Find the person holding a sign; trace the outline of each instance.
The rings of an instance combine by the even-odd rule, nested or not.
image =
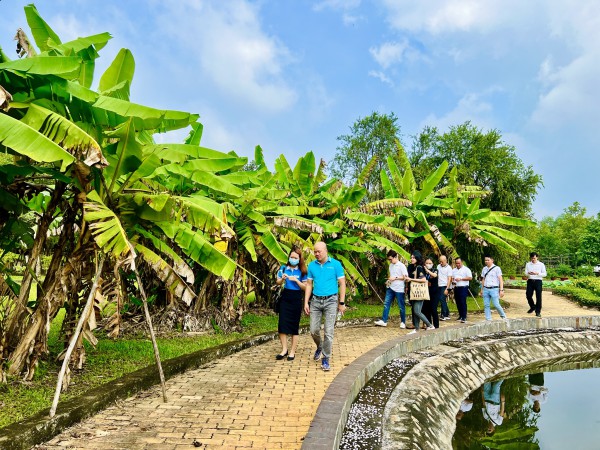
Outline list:
[[[411,255],[411,267],[412,271],[409,271],[409,278],[406,279],[410,282],[410,299],[412,303],[412,307],[414,326],[415,328],[409,334],[419,333],[420,319],[427,325],[427,330],[435,330],[435,328],[428,320],[425,315],[421,312],[424,301],[430,301],[428,284],[421,254],[419,251],[414,251]]]

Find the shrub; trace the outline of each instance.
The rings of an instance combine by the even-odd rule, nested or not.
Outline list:
[[[565,277],[570,276],[572,275],[574,271],[573,268],[566,264],[561,264],[557,266],[555,270],[557,274],[557,276],[561,277]]]
[[[597,296],[600,297],[600,279],[593,277],[585,277],[575,281],[575,286],[588,290],[592,292]]]
[[[573,284],[566,284],[556,287],[552,292],[556,294],[565,296],[577,302],[582,305],[596,307],[600,307],[600,280],[592,277],[587,277],[575,281]]]

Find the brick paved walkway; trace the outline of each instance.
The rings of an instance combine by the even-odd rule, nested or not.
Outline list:
[[[295,362],[275,361],[274,356],[279,350],[279,342],[273,342],[249,349],[173,378],[167,382],[169,402],[164,404],[158,387],[153,388],[114,406],[67,430],[39,448],[54,449],[62,448],[83,449],[192,449],[194,440],[200,443],[199,448],[222,449],[296,449],[300,447],[315,412],[329,384],[342,369],[360,355],[401,332],[398,327],[397,309],[391,311],[396,321],[392,321],[387,328],[370,327],[336,329],[331,371],[325,374],[312,359],[314,345],[309,335],[301,336]],[[544,292],[543,316],[598,314],[593,310],[584,310],[571,302]],[[527,305],[524,291],[507,291],[506,298],[511,305],[507,314],[509,318],[526,315]],[[480,315],[469,317],[474,320],[483,320]]]

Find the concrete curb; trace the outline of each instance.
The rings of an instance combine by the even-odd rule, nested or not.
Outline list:
[[[410,353],[450,341],[508,331],[568,328],[582,329],[600,326],[600,316],[576,316],[572,317],[531,318],[513,319],[506,321],[500,320],[489,322],[482,322],[471,325],[458,325],[442,328],[432,332],[420,333],[416,336],[403,335],[383,343],[358,358],[339,373],[329,386],[317,410],[301,448],[305,450],[338,450],[341,437],[353,402],[362,388],[378,371],[394,359],[404,356]]]

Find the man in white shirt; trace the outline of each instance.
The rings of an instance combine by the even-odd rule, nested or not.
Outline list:
[[[541,410],[541,404],[543,404],[547,401],[548,393],[548,389],[544,385],[544,373],[537,373],[528,375],[529,383],[530,383],[529,390],[527,394],[527,398],[533,402],[532,409],[535,413],[539,413]]]
[[[496,266],[492,257],[487,254],[484,259],[485,266],[482,270],[481,276],[485,318],[487,322],[492,320],[490,304],[491,301],[502,319],[507,319],[498,299],[504,297],[504,290],[502,272],[500,267]]]
[[[448,289],[452,289],[452,275],[453,269],[447,262],[447,257],[443,255],[439,259],[440,263],[437,267],[438,275],[438,288],[437,293],[439,301],[441,305],[441,320],[450,320],[450,314],[447,302]]]
[[[542,298],[542,280],[546,275],[545,265],[538,260],[538,255],[535,251],[530,254],[530,262],[527,263],[525,267],[525,273],[528,277],[527,283],[526,296],[530,308],[527,313],[535,313],[538,318],[541,318]],[[534,290],[536,295],[536,303],[533,302],[533,294]]]
[[[400,328],[406,328],[405,307],[405,285],[404,281],[408,276],[407,268],[403,263],[399,261],[398,255],[396,251],[390,249],[387,254],[387,258],[389,262],[389,276],[386,282],[387,287],[383,313],[381,319],[375,322],[375,325],[385,327],[388,321],[390,308],[394,298],[396,298],[400,311],[401,321]]]
[[[456,266],[453,270],[452,275],[452,279],[454,286],[454,294],[459,316],[458,320],[462,323],[466,323],[467,319],[467,300],[469,284],[470,280],[472,280],[472,273],[469,268],[464,265],[461,258],[458,258],[454,261]]]
[[[484,419],[488,421],[488,427],[485,434],[493,435],[495,431],[495,427],[502,424],[505,417],[506,417],[505,406],[505,397],[503,393],[501,393],[501,387],[503,380],[484,383],[482,391],[482,399],[484,407],[482,409]]]

